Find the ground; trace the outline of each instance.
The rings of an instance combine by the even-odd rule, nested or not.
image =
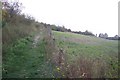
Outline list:
[[[64,49],[64,53],[67,55],[66,58],[65,63],[67,63],[67,66],[70,65],[68,69],[70,70],[68,70],[64,68],[66,71],[69,74],[65,74],[69,77],[91,77],[95,78],[100,77],[106,77],[110,78],[111,77],[113,78],[118,77],[118,41],[110,40],[108,40],[100,38],[89,36],[88,36],[77,34],[66,32],[61,32],[53,31],[54,35],[56,39],[56,45],[60,48]]]
[[[46,53],[51,51],[45,51],[47,50],[46,47],[47,43],[42,39],[40,35],[42,33],[35,34],[34,36],[21,39],[17,41],[14,44],[10,45],[12,46],[5,51],[9,54],[5,55],[7,56],[3,56],[3,77],[6,78],[32,78],[54,78],[65,77],[74,78],[100,78],[104,77],[107,78],[114,78],[118,77],[117,73],[118,65],[118,42],[116,41],[103,39],[95,37],[82,35],[73,33],[65,32],[52,31],[54,38],[54,42],[55,46],[57,47],[52,49],[56,49],[53,53],[51,56],[51,59],[46,58]]]

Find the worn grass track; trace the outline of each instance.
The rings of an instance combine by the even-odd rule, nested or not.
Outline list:
[[[54,70],[54,65],[52,65],[50,61],[46,60],[46,52],[45,48],[46,44],[43,40],[37,40],[37,42],[33,41],[37,39],[35,39],[32,37],[27,38],[29,37],[25,38],[24,38],[17,41],[13,44],[12,44],[10,48],[10,45],[7,51],[6,49],[7,53],[6,51],[7,54],[3,56],[3,78],[49,78],[54,77],[54,73],[53,68]],[[35,42],[37,44],[32,44]],[[35,46],[37,47],[34,47]]]

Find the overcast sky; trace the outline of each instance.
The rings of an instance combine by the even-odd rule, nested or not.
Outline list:
[[[35,19],[41,22],[43,22],[51,24],[59,25],[63,25],[67,28],[69,28],[74,31],[83,31],[87,30],[93,32],[95,34],[104,33],[108,33],[108,36],[113,36],[117,34],[118,34],[118,1],[120,0],[19,0],[19,2],[22,2],[24,7],[26,7],[23,9],[23,13],[29,14],[34,17],[35,17]]]

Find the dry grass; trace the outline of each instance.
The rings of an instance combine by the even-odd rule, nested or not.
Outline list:
[[[60,72],[58,72],[62,75],[63,79],[64,77],[73,78],[103,78],[107,75],[105,75],[106,69],[106,63],[99,59],[92,59],[84,57],[83,56],[76,59],[77,60],[72,61],[72,63],[68,63],[64,55],[65,54],[59,55],[61,53],[58,53],[58,55],[54,54],[54,58],[53,58],[55,62],[56,66],[60,68]]]

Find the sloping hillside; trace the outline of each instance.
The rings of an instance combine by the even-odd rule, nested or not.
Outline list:
[[[32,36],[30,37],[21,38],[11,45],[9,45],[9,48],[6,48],[6,55],[4,55],[3,60],[3,78],[62,78],[60,77],[67,78],[65,77],[74,78],[104,78],[114,78],[118,77],[117,73],[118,65],[118,42],[116,41],[108,40],[90,36],[88,36],[77,34],[66,32],[62,32],[54,31],[53,30],[51,34],[50,28],[39,26],[41,27],[39,31]]]
[[[53,33],[55,37],[55,42],[57,46],[63,50],[65,57],[64,55],[65,60],[63,62],[65,66],[62,66],[61,69],[64,73],[66,77],[81,77],[85,78],[86,77],[91,78],[89,77],[97,78],[101,78],[105,77],[110,78],[114,78],[118,77],[118,41],[108,40],[95,37],[82,35],[78,34],[71,33],[67,32],[61,32],[53,31]]]
[[[10,2],[6,0],[3,0],[2,5],[1,12],[2,10],[2,20],[0,20],[2,24],[0,26],[1,33],[0,38],[1,43],[0,44],[2,54],[0,54],[0,60],[2,56],[2,66],[0,66],[2,69],[2,78],[117,78],[118,76],[118,42],[116,41],[103,39],[95,37],[92,33],[88,31],[82,32],[75,32],[65,28],[64,26],[62,27],[48,24],[41,22],[36,21],[33,17],[21,13],[22,5],[22,4],[17,1],[15,2]],[[52,29],[57,31],[51,31],[51,27]],[[90,36],[84,36],[86,35],[92,35]],[[58,32],[58,31],[62,31],[63,32]],[[79,34],[75,34],[75,33],[79,33]],[[83,35],[79,35],[81,34],[85,34]]]

